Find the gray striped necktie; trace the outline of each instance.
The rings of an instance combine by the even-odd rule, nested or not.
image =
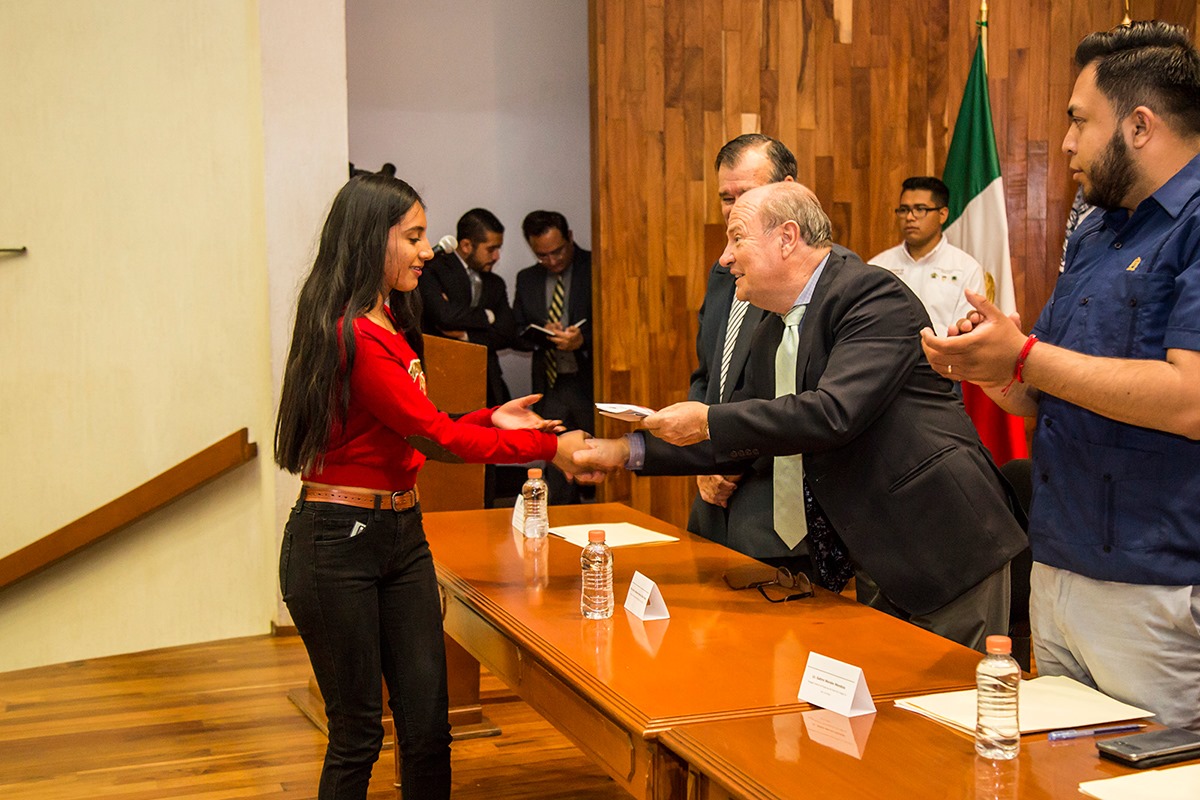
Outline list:
[[[547,315],[547,323],[560,322],[563,314],[565,291],[563,277],[561,273],[557,277]],[[552,346],[544,351],[547,385],[550,389],[555,386],[558,374],[557,365],[557,352]]]
[[[724,399],[728,374],[732,353],[737,341],[741,326],[745,316],[749,303],[738,299],[734,296],[731,303],[721,362],[719,387],[720,393],[719,398]]]

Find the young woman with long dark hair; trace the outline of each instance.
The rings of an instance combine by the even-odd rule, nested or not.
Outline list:
[[[439,598],[432,558],[422,527],[415,480],[428,451],[472,462],[507,463],[544,459],[572,472],[570,453],[582,445],[582,431],[555,437],[556,421],[545,421],[528,409],[536,395],[452,419],[427,400],[419,355],[419,317],[412,305],[422,265],[432,257],[422,200],[407,183],[385,174],[355,176],[337,193],[325,224],[315,262],[301,290],[276,426],[275,459],[281,468],[302,475],[303,487],[285,529],[280,560],[280,581],[284,599],[306,646],[327,709],[329,737],[318,798],[365,798],[371,771],[383,741],[381,673],[386,681],[402,757],[401,780],[404,796],[426,800],[450,796],[450,737],[445,658]],[[384,302],[394,288],[402,304]]]

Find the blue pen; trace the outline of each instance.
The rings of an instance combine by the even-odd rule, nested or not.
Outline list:
[[[1145,724],[1134,723],[1113,726],[1081,729],[1071,729],[1052,731],[1047,737],[1049,741],[1060,741],[1093,736],[1131,731],[1143,728]]]

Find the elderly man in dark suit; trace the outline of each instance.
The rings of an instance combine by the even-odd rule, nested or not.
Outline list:
[[[1009,598],[1008,561],[1025,547],[1025,536],[1013,512],[1006,487],[947,380],[932,370],[921,352],[918,332],[930,323],[921,302],[891,272],[864,264],[854,253],[832,244],[830,222],[811,190],[794,183],[777,183],[744,193],[730,212],[727,247],[721,259],[737,280],[737,296],[770,311],[756,331],[744,386],[729,403],[711,406],[693,401],[673,405],[644,420],[652,438],[640,431],[618,440],[595,440],[592,450],[577,453],[576,462],[597,470],[623,465],[647,474],[770,473],[775,533],[786,542],[807,541],[820,582],[836,591],[848,580],[852,560],[879,584],[879,608],[960,643],[982,650],[985,635],[1007,633]]]
[[[728,268],[719,262],[712,265],[700,313],[696,345],[698,364],[690,379],[688,399],[711,404],[728,402],[742,381],[753,334],[763,314],[763,310],[735,297],[735,282]],[[688,521],[688,530],[751,556],[783,563],[808,553],[803,544],[789,549],[772,531],[770,499],[758,497],[752,481],[747,487],[746,497],[731,505],[732,496],[742,483],[742,475],[697,475],[698,490]],[[717,185],[722,214],[726,222],[734,203],[746,191],[775,182],[796,180],[797,168],[795,157],[783,143],[761,134],[742,134],[723,145],[716,157]]]

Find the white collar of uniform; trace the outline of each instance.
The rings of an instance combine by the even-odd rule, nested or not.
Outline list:
[[[901,244],[902,251],[909,262],[913,264],[921,264],[927,262],[935,257],[947,244],[946,235],[942,233],[937,245],[928,253],[919,259],[914,259],[909,251],[906,243]]]

